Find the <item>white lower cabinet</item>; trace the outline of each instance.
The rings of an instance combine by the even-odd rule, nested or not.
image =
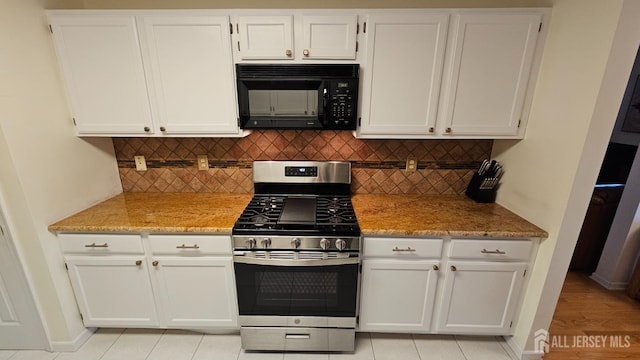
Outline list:
[[[412,261],[376,259],[377,260],[363,260],[363,268],[360,316],[360,329],[367,331],[429,332],[435,299],[439,261]]]
[[[211,327],[222,327],[229,328],[238,326],[238,318],[233,279],[233,266],[231,258],[220,258],[210,257],[185,259],[181,258],[172,258],[154,257],[152,264],[157,264],[150,270],[156,282],[162,309],[163,321],[168,327],[190,327],[194,328]]]
[[[494,239],[426,239],[406,238],[364,238],[359,327],[360,331],[493,335],[508,335],[513,333],[513,323],[520,300],[526,272],[535,250],[535,243],[529,239],[500,240]]]
[[[85,326],[108,327],[185,328],[194,329],[217,328],[238,328],[238,315],[230,241],[229,236],[198,235],[143,235],[59,234],[71,282]]]
[[[85,326],[118,327],[154,327],[159,325],[155,307],[155,299],[143,254],[138,256],[124,255],[94,256],[90,255],[65,257],[69,275],[84,322]]]
[[[376,238],[370,237],[363,240],[363,253],[361,299],[359,326],[360,330],[367,331],[394,332],[429,332],[435,301],[443,239],[407,238]]]
[[[449,261],[446,266],[446,272],[441,300],[440,319],[438,323],[438,332],[442,333],[461,334],[505,335],[511,333],[511,324],[515,308],[518,302],[520,290],[524,281],[524,274],[527,264],[523,263],[494,263]]]

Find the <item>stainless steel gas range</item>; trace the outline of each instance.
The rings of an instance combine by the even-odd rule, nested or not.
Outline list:
[[[240,317],[242,345],[245,350],[290,351],[353,351],[358,305],[360,230],[350,199],[351,168],[349,162],[299,162],[260,161],[253,164],[255,195],[233,227],[234,265]]]

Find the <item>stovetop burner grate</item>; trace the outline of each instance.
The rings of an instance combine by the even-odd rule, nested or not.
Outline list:
[[[359,232],[359,228],[349,196],[307,196],[315,200],[315,209],[308,209],[309,213],[315,211],[315,217],[313,213],[308,214],[308,218],[315,218],[314,222],[302,222],[296,223],[281,219],[289,197],[285,196],[262,195],[256,194],[235,223],[234,232],[244,232],[255,231],[260,233],[269,232],[275,233],[277,232],[284,233],[296,231],[301,231],[305,233],[323,232],[334,233],[352,233]],[[290,203],[299,202],[299,197],[291,196]]]

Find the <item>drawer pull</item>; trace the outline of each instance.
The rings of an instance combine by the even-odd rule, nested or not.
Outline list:
[[[481,253],[486,254],[498,254],[503,255],[507,253],[503,251],[501,251],[498,249],[494,250],[496,251],[490,251],[482,248]]]
[[[85,245],[85,247],[90,248],[108,248],[108,243],[103,243],[105,244],[97,245],[94,241],[94,243],[87,245]]]
[[[136,266],[141,266],[142,265],[142,261],[140,260],[138,260],[135,262]]]
[[[285,334],[285,338],[288,339],[310,339],[310,334]]]
[[[155,261],[153,261],[152,264],[154,267],[157,267],[159,263],[157,260]]]
[[[439,270],[439,266],[437,265],[433,265],[433,269],[434,271],[438,271]]]
[[[457,271],[457,268],[454,266],[452,266],[450,267],[451,271]]]
[[[396,246],[392,251],[397,252],[414,252],[417,250],[410,247],[408,247],[405,249],[401,249]]]
[[[191,246],[187,246],[184,244],[180,245],[175,247],[178,249],[199,249],[199,246],[196,244],[195,244]]]

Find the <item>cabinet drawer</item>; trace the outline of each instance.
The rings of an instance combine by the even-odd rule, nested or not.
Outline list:
[[[527,240],[452,240],[449,254],[449,258],[468,259],[497,260],[522,261],[528,261],[532,248],[532,242]]]
[[[217,254],[232,254],[231,244],[231,240],[229,236],[199,235],[149,235],[149,242],[152,254],[192,255]]]
[[[405,258],[439,258],[442,252],[443,240],[439,239],[409,238],[364,238],[364,251],[363,253],[365,257],[382,257]]]
[[[121,253],[140,254],[145,253],[142,245],[141,236],[132,234],[125,235],[97,234],[59,234],[62,251],[66,253],[101,254]]]

